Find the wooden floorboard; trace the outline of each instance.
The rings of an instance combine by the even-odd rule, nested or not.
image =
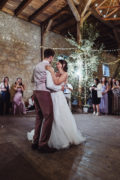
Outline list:
[[[16,171],[14,176],[14,172],[11,169],[11,167],[23,168],[24,174],[23,172],[24,179],[30,178],[28,173],[33,167],[33,172],[31,177],[36,176],[36,180],[73,180],[120,180],[120,116],[102,116],[98,117],[91,114],[74,114],[78,128],[86,138],[86,142],[81,145],[71,147],[70,149],[62,150],[52,154],[41,154],[36,151],[35,152],[31,150],[31,144],[27,140],[26,136],[27,132],[34,128],[35,116],[36,115],[32,114],[21,117],[11,117],[13,116],[5,117],[0,117],[0,174],[3,180],[8,180],[8,177],[6,174],[8,172],[10,178],[9,180],[16,180],[15,177],[21,172]],[[25,168],[21,167],[25,164]],[[4,150],[1,149],[4,148]]]

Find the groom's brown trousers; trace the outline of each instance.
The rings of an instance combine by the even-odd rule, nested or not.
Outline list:
[[[34,136],[33,140],[34,138],[34,142],[36,145],[37,143],[39,147],[43,147],[47,145],[48,145],[48,143],[50,136],[52,127],[53,119],[53,105],[50,92],[44,91],[34,91],[34,99],[36,114],[35,132]],[[44,123],[43,121],[44,119]]]

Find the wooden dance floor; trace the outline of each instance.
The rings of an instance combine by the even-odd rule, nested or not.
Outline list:
[[[13,116],[5,117],[0,117],[0,179],[3,180],[119,180],[120,178],[120,116],[100,116],[98,117],[91,114],[75,114],[75,118],[78,126],[82,133],[87,139],[86,143],[78,146],[74,146],[69,149],[59,151],[53,154],[40,154],[39,152],[31,150],[31,144],[27,140],[26,136],[27,132],[34,128],[35,114],[29,114],[23,117],[11,117]]]

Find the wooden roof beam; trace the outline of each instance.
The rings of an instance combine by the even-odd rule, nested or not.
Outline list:
[[[96,9],[96,10],[100,8],[107,0],[105,0],[99,4]]]
[[[14,14],[17,16],[25,9],[32,0],[23,0],[20,5],[16,8]]]
[[[85,6],[85,7],[81,15],[81,17],[84,17],[92,2],[92,0],[88,0],[86,5]]]
[[[40,16],[40,12],[41,14],[45,9],[46,11],[47,7],[52,5],[56,0],[49,0],[45,3],[36,11],[29,17],[29,21],[31,21],[37,17],[39,14]]]
[[[97,10],[108,9],[108,8],[111,9],[120,8],[120,5],[116,6],[102,6],[98,8],[97,9]]]
[[[64,20],[59,22],[52,27],[52,31],[53,30],[57,27],[65,23],[73,17],[71,16],[68,17],[64,19]]]
[[[112,28],[113,30],[114,26],[112,23],[104,21],[106,19],[104,17],[104,20],[97,14],[99,13],[95,13],[97,12],[91,8],[90,9],[91,11],[93,16],[101,22],[110,28]]]
[[[74,0],[67,0],[67,2],[75,18],[77,22],[80,22],[80,15],[73,1]]]
[[[62,12],[68,9],[66,8],[69,6],[65,6],[65,7],[61,9],[52,15],[44,21],[43,20],[42,24],[46,24],[50,21],[49,20],[54,18],[60,14]]]
[[[75,4],[75,5],[79,5],[81,0],[73,0]]]
[[[9,0],[1,0],[0,3],[0,8],[1,10],[4,6],[8,1]]]
[[[60,33],[63,33],[67,31],[68,32],[70,31],[68,30],[74,27],[76,27],[76,21],[75,23],[69,26],[64,28],[61,30],[60,29]]]

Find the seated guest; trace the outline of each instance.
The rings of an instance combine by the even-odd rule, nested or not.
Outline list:
[[[27,111],[34,110],[35,108],[33,95],[32,94],[31,98],[28,99],[28,104]]]
[[[113,110],[113,112],[112,110],[113,114],[120,114],[120,83],[117,79],[116,81],[116,85],[115,83],[112,88],[113,96],[113,107],[112,105]]]
[[[66,84],[65,87],[64,93],[68,104],[71,110],[71,93],[73,90],[73,88],[71,84]]]
[[[25,103],[24,105],[23,97],[23,93],[25,89],[24,85],[22,83],[22,78],[17,78],[17,81],[15,83],[14,89],[16,93],[15,94],[13,100],[13,113],[14,115],[19,114],[26,114]]]
[[[4,79],[2,83],[0,85],[0,95],[1,93],[0,98],[0,115],[5,115],[3,114],[8,115],[9,114],[10,100],[10,91],[9,78],[8,77],[4,77]]]

